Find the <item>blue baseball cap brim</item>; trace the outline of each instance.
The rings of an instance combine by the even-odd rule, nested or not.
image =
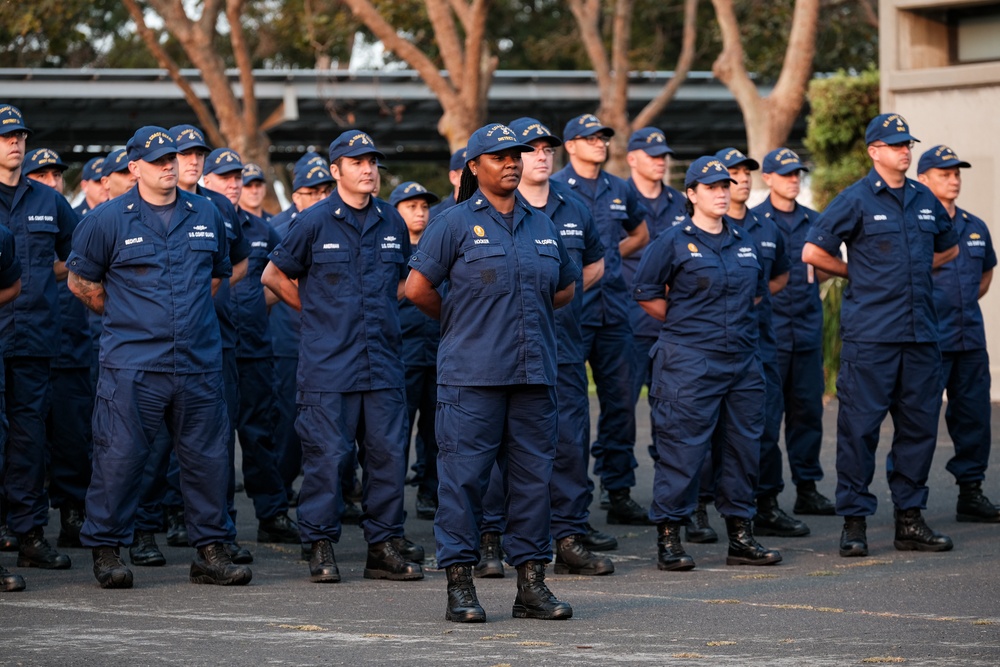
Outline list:
[[[917,171],[918,175],[923,173],[930,169],[937,168],[943,169],[960,168],[971,168],[971,164],[958,158],[954,151],[948,147],[943,145],[939,145],[931,148],[922,154],[919,160]]]
[[[615,135],[614,129],[602,123],[592,114],[583,114],[570,120],[564,128],[563,137],[564,142],[579,138],[585,138],[592,135],[603,132],[610,137]]]
[[[419,184],[413,181],[409,181],[400,184],[393,189],[389,199],[390,205],[395,206],[402,202],[414,199],[425,199],[430,205],[440,201],[440,198],[432,192],[428,191]]]

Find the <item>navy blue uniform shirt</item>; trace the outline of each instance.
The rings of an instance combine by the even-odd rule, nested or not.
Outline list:
[[[15,239],[12,232],[4,226],[0,224],[0,289],[4,289],[12,286],[22,276],[22,265],[17,255]]]
[[[67,263],[69,270],[92,282],[103,281],[106,292],[100,353],[101,367],[179,374],[221,372],[221,339],[211,293],[212,278],[220,278],[224,284],[232,272],[224,223],[216,207],[204,198],[178,189],[175,209],[167,230],[156,215],[149,215],[135,186],[130,191],[96,208],[82,220],[73,237],[73,251]]]
[[[635,191],[622,179],[602,171],[597,175],[595,191],[591,191],[585,182],[580,178],[571,165],[552,175],[551,180],[565,184],[588,206],[595,220],[605,248],[605,270],[601,281],[584,295],[583,325],[588,326],[597,326],[628,321],[628,288],[622,273],[622,260],[619,249],[622,232],[631,232],[645,220],[647,213]]]
[[[766,282],[790,270],[790,260],[785,248],[784,239],[774,223],[763,216],[759,217],[752,211],[748,211],[744,220],[736,220],[727,215],[723,217],[731,224],[742,227],[756,243],[758,250],[758,259],[762,267]],[[778,349],[775,331],[772,321],[772,296],[769,289],[765,289],[763,297],[757,308],[757,314],[759,325],[759,336],[758,343],[765,361],[776,362]]]
[[[441,214],[425,231],[419,248],[409,263],[436,287],[446,279],[450,282],[441,309],[441,339],[438,358],[438,383],[445,385],[474,386],[501,386],[523,384],[555,385],[557,357],[553,296],[580,278],[580,268],[571,260],[552,220],[517,195],[511,224],[504,220],[479,189],[470,198]]]
[[[902,205],[873,167],[866,177],[851,185],[833,200],[809,232],[806,239],[836,257],[842,241],[846,244],[848,252],[848,284],[843,295],[841,315],[841,334],[843,340],[880,343],[935,342],[939,340],[938,324],[934,304],[931,272],[934,252],[942,252],[957,244],[957,235],[947,212],[926,186],[910,179],[904,180]]]
[[[654,199],[645,198],[636,187],[634,182],[631,178],[627,181],[647,210],[646,220],[651,242],[665,230],[688,220],[685,207],[686,199],[682,193],[668,185],[664,184],[658,197]],[[635,301],[630,298],[630,319],[634,337],[658,338],[662,323],[649,316]],[[631,285],[645,249],[645,247],[627,257],[622,258],[623,277],[627,285]]]
[[[756,349],[758,341],[758,323],[754,298],[763,296],[767,287],[756,244],[747,232],[735,225],[724,223],[723,232],[717,237],[707,234],[690,221],[664,231],[649,247],[637,270],[632,294],[637,301],[666,298],[668,308],[659,339],[689,347],[731,353]]]
[[[250,245],[245,238],[235,207],[223,194],[198,186],[195,193],[210,200],[218,209],[222,217],[228,242],[230,264],[234,266],[250,256]],[[231,288],[227,281],[223,281],[216,292],[215,299],[215,307],[219,322],[222,339],[222,345],[224,349],[235,349],[237,342],[237,336],[236,325],[233,319],[231,297]]]
[[[802,252],[810,226],[819,217],[817,212],[796,203],[793,212],[783,212],[775,209],[769,198],[751,210],[757,215],[772,220],[776,225],[783,239],[790,262],[789,280],[785,288],[771,297],[772,321],[779,350],[808,350],[821,349],[822,343],[823,308],[819,290],[819,283],[814,277],[810,283],[810,275],[814,275],[809,265],[801,261]]]
[[[271,307],[269,318],[269,329],[273,356],[283,358],[298,358],[299,337],[301,314],[283,302],[279,302]],[[284,237],[289,227],[298,216],[298,212],[294,205],[280,213],[272,219],[271,223],[280,240]]]
[[[598,261],[606,255],[595,221],[587,206],[564,185],[549,181],[550,193],[544,211],[552,220],[571,260],[580,268]],[[584,347],[582,326],[584,290],[582,276],[577,280],[573,299],[571,303],[557,310],[555,314],[556,322],[558,360],[559,364],[584,363],[588,352]],[[591,288],[598,289],[599,283]]]
[[[299,213],[278,246],[270,255],[270,260],[290,278],[299,280],[299,294],[302,305],[298,373],[298,389],[304,392],[361,392],[405,387],[402,358],[397,293],[399,282],[406,276],[406,259],[410,253],[409,235],[404,222],[394,208],[382,200],[372,197],[362,220],[357,220],[335,190],[328,198]]]
[[[438,215],[456,205],[456,200],[453,192],[449,195],[442,197],[440,201],[430,207],[428,216],[428,222],[434,219]]]
[[[241,223],[242,234],[250,246],[247,276],[230,289],[232,303],[231,308],[232,317],[237,333],[236,354],[238,358],[249,359],[267,358],[272,356],[271,339],[269,329],[269,321],[263,286],[260,280],[262,273],[268,262],[268,256],[272,249],[278,245],[280,238],[275,230],[262,219],[242,209],[237,209],[237,215]]]
[[[997,260],[987,225],[981,219],[959,208],[953,221],[955,230],[959,237],[959,254],[957,258],[933,271],[934,300],[939,321],[940,343],[942,352],[948,352],[987,349],[983,317],[979,304],[979,286],[983,274],[997,266]]]
[[[440,338],[440,321],[430,317],[424,313],[409,299],[404,298],[399,303],[399,312],[402,341],[402,357],[406,367],[437,367],[437,354]],[[411,252],[417,252],[418,245],[411,245]],[[446,290],[438,289],[443,294]]]
[[[74,228],[79,218],[65,198],[55,190],[45,185],[22,176],[16,188],[10,209],[4,199],[0,196],[0,223],[8,228],[17,239],[16,252],[22,267],[22,290],[18,298],[0,308],[0,336],[6,357],[56,357],[59,352],[59,339],[60,317],[57,288],[53,265],[55,259],[65,260],[70,253]]]

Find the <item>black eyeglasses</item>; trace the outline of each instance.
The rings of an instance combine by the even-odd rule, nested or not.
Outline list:
[[[2,136],[5,138],[10,138],[12,137],[19,141],[24,140],[28,137],[28,132],[24,130],[20,130],[7,133]]]
[[[576,139],[583,139],[588,144],[594,146],[598,145],[602,143],[606,146],[610,145],[611,137],[603,134],[596,134],[594,135],[590,135],[586,137],[576,137]]]
[[[873,143],[870,145],[877,148],[882,147],[888,147],[894,150],[900,150],[904,148],[912,149],[914,145],[914,141],[911,140],[909,141],[893,144],[881,143],[877,144]]]

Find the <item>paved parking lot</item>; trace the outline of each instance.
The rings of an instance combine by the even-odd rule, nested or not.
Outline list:
[[[609,577],[548,576],[552,590],[574,605],[574,618],[564,623],[511,619],[515,578],[476,582],[489,621],[482,625],[457,625],[444,621],[445,577],[429,565],[423,582],[387,582],[362,579],[365,547],[359,528],[348,527],[336,552],[344,582],[336,585],[310,584],[296,547],[253,543],[256,528],[249,499],[238,496],[240,538],[255,553],[254,580],[249,587],[232,589],[190,585],[186,578],[192,550],[163,547],[169,564],[162,568],[135,568],[134,590],[102,591],[92,577],[89,552],[72,549],[73,570],[49,572],[16,568],[28,581],[27,592],[0,595],[0,664],[21,665],[441,665],[745,665],[753,661],[768,665],[941,664],[997,666],[1000,662],[1000,526],[954,522],[955,484],[944,466],[951,452],[951,441],[943,433],[932,471],[928,524],[952,537],[956,549],[947,553],[896,552],[892,545],[892,511],[882,468],[875,478],[880,510],[869,522],[870,558],[845,560],[836,554],[841,522],[835,517],[807,517],[813,533],[805,538],[764,538],[765,545],[782,550],[784,561],[776,567],[726,567],[724,545],[690,545],[698,568],[688,573],[659,572],[655,566],[655,527],[606,526],[604,514],[594,506],[593,524],[618,536],[621,549],[610,553],[618,571]],[[652,467],[644,446],[648,441],[648,412],[640,407],[639,484],[633,496],[647,506],[651,497]],[[833,495],[835,402],[827,407],[822,492]],[[408,518],[407,535],[433,552],[432,523]],[[1000,500],[1000,475],[993,472],[983,489],[995,500]],[[794,489],[780,497],[786,510],[794,503]],[[54,512],[48,534],[54,541],[59,517]],[[15,554],[0,554],[0,562],[11,569]],[[412,511],[415,491],[407,488],[407,507]],[[722,520],[712,512],[713,525],[723,529]],[[1000,424],[1000,409],[994,406],[994,424]],[[881,452],[887,451],[887,425]]]

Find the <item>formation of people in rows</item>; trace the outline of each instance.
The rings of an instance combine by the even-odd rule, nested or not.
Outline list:
[[[437,564],[447,575],[447,620],[485,622],[473,580],[517,571],[513,617],[567,619],[574,611],[547,587],[545,572],[554,555],[555,573],[612,575],[617,538],[592,527],[588,511],[596,494],[610,524],[655,525],[658,569],[683,572],[696,566],[684,543],[717,542],[707,508],[713,504],[726,523],[727,565],[774,565],[783,558],[755,537],[808,535],[809,525],[780,508],[785,454],[796,491],[794,515],[842,515],[841,557],[867,556],[866,518],[877,510],[872,484],[881,422],[891,413],[895,429],[886,467],[895,515],[895,549],[945,552],[953,543],[923,521],[943,390],[950,397],[945,419],[956,450],[947,467],[958,483],[957,521],[999,522],[1000,511],[981,491],[990,451],[989,369],[980,300],[997,262],[985,223],[956,205],[964,162],[943,144],[922,153],[915,180],[907,178],[915,138],[899,114],[881,114],[864,135],[873,169],[819,214],[797,202],[806,166],[790,148],[778,148],[758,162],[732,147],[694,160],[686,172],[683,193],[664,183],[673,153],[659,128],[638,129],[628,140],[629,181],[604,171],[613,130],[588,113],[568,121],[560,137],[531,117],[485,125],[452,157],[448,172],[454,191],[441,199],[413,180],[399,184],[386,202],[378,198],[382,154],[366,132],[349,129],[331,142],[328,158],[310,152],[295,164],[291,207],[272,218],[263,209],[265,174],[228,147],[211,149],[196,126],[143,126],[123,148],[87,163],[81,180],[85,199],[74,212],[62,194],[65,165],[51,149],[25,150],[30,131],[19,109],[0,104],[0,328],[3,332],[6,432],[1,549],[18,551],[17,566],[66,569],[72,562],[43,536],[50,506],[60,510],[59,548],[91,548],[95,578],[104,588],[130,588],[134,567],[166,564],[155,535],[166,528],[168,544],[193,546],[192,583],[249,584],[253,555],[236,540],[235,433],[239,436],[245,487],[258,521],[257,541],[300,544],[313,583],[341,581],[334,550],[346,522],[359,522],[368,546],[364,577],[405,581],[423,579],[424,548],[405,537],[404,495],[411,438],[416,441],[417,518],[434,520]],[[848,279],[843,295],[835,500],[818,491],[824,389],[820,284],[834,275]],[[654,486],[649,509],[634,501],[636,408],[645,387],[650,405]],[[762,203],[749,209],[752,172],[760,169],[770,192]],[[594,441],[590,439],[588,364],[601,408]],[[0,568],[0,591],[23,590],[23,576]],[[559,147],[568,163],[554,171]]]

